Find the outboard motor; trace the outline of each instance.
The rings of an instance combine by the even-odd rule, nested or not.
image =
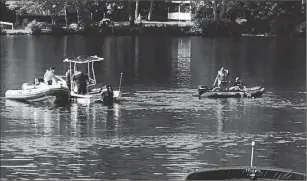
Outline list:
[[[198,85],[198,91],[199,95],[201,95],[206,92],[210,90],[209,89],[207,86],[200,85],[199,87]]]
[[[250,180],[257,180],[257,178],[261,176],[261,170],[254,167],[250,167],[252,168],[247,168],[246,170],[248,177],[249,175]]]
[[[101,97],[102,95],[103,104],[106,106],[113,106],[114,101],[113,98],[113,88],[109,85],[106,86],[106,91],[102,92]]]

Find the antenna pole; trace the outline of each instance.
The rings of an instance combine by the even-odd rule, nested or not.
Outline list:
[[[69,65],[70,71],[70,76],[69,74],[70,78],[70,90],[69,94],[71,94],[72,88],[72,82],[73,84],[72,77],[72,65],[70,61]]]
[[[119,93],[120,91],[121,85],[123,73],[121,73],[120,80],[119,89]]]
[[[252,168],[253,164],[253,158],[254,148],[255,142],[253,140],[252,144],[252,148],[251,157],[251,164],[250,162]]]

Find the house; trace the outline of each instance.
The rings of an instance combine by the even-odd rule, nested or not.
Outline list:
[[[185,21],[191,21],[192,19],[192,13],[191,9],[192,9],[191,1],[170,1],[168,5],[168,20]]]

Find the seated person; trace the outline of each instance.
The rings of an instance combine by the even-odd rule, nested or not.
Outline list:
[[[52,82],[57,83],[56,77],[54,73],[55,71],[55,67],[51,67],[48,71],[47,69],[46,72],[44,75],[44,81],[47,85],[51,85],[54,83]]]
[[[34,80],[34,84],[35,86],[40,85],[41,82],[44,82],[44,79],[40,78],[35,78]]]
[[[235,80],[233,87],[232,87],[228,90],[238,90],[238,91],[246,89],[245,85],[243,83],[238,76]]]

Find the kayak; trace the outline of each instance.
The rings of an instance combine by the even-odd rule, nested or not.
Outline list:
[[[233,98],[248,97],[252,98],[261,97],[262,95],[265,91],[265,89],[260,86],[250,87],[252,88],[247,88],[243,90],[237,90],[219,91],[211,91],[213,90],[206,87],[207,86],[200,85],[198,88],[198,94],[194,94],[193,97],[197,97],[202,98],[200,97],[213,98]]]

